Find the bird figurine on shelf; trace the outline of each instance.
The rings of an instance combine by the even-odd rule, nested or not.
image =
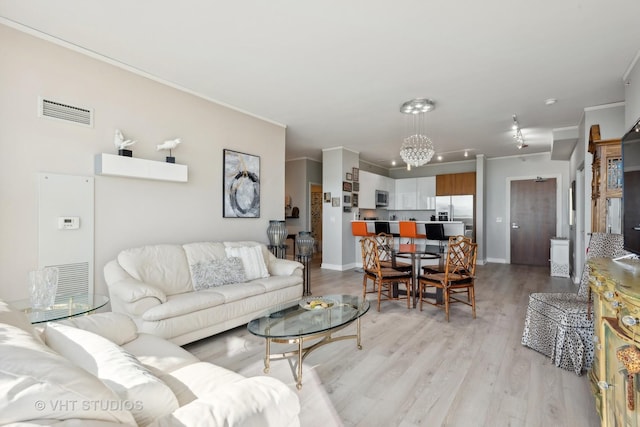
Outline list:
[[[167,140],[163,142],[163,143],[156,146],[157,150],[157,151],[164,150],[169,150],[169,156],[165,158],[167,163],[175,163],[175,157],[172,156],[172,150],[176,148],[182,142],[180,138],[176,138],[172,140]]]
[[[134,140],[125,140],[125,139],[122,133],[119,129],[115,129],[114,144],[118,150],[118,154],[122,156],[132,157],[132,151],[126,147],[129,147],[137,142]]]

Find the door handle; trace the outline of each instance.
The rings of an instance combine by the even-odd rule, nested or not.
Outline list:
[[[517,223],[513,222],[511,228],[514,229],[519,229],[520,227]]]

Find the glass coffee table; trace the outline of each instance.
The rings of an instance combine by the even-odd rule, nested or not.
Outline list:
[[[299,301],[279,306],[271,310],[262,316],[249,322],[247,328],[252,334],[265,338],[266,342],[266,352],[264,362],[264,372],[269,373],[271,360],[294,359],[294,378],[298,389],[302,388],[302,365],[304,360],[313,350],[332,342],[348,339],[356,339],[357,348],[361,350],[361,330],[360,319],[370,308],[369,302],[360,296],[348,295],[328,295],[320,297],[306,297]],[[288,352],[271,354],[271,343],[286,344],[297,344],[297,349]],[[348,326],[354,322],[356,323],[356,334],[334,337],[332,334]],[[310,345],[304,346],[310,341],[317,341]]]
[[[108,296],[97,294],[75,294],[71,295],[61,295],[57,296],[54,304],[50,309],[33,309],[29,298],[16,301],[9,302],[14,308],[24,312],[32,324],[35,324],[65,319],[80,315],[87,314],[105,306],[109,301]]]

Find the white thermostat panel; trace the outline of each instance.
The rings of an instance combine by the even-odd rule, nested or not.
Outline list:
[[[59,217],[58,220],[58,229],[62,230],[66,230],[79,229],[79,217]]]

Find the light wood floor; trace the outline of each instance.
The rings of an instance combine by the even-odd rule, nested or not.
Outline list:
[[[493,264],[478,267],[478,279],[476,283],[477,318],[472,320],[470,307],[458,304],[452,307],[450,323],[445,322],[443,310],[427,305],[421,313],[418,309],[407,310],[405,301],[383,302],[381,312],[377,313],[374,303],[362,320],[363,349],[358,351],[354,340],[341,341],[327,345],[310,354],[304,364],[302,390],[297,391],[301,404],[301,423],[302,427],[365,426],[487,426],[600,426],[587,378],[553,366],[546,357],[519,344],[529,293],[541,291],[571,291],[575,289],[568,279],[550,278],[549,268]],[[245,326],[184,346],[202,360],[210,361],[247,376],[263,375],[264,340],[248,333]],[[314,295],[337,293],[360,294],[363,274],[353,271],[339,272],[320,269],[317,260],[311,270],[311,287]],[[296,390],[288,361],[274,361],[269,375],[280,379]]]

